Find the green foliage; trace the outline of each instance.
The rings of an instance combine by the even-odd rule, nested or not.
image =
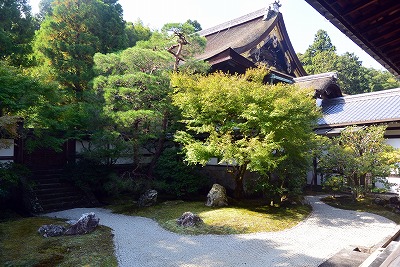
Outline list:
[[[91,160],[82,159],[76,163],[68,165],[65,172],[64,177],[65,179],[70,181],[83,190],[92,192],[100,199],[106,196],[112,195],[114,194],[113,189],[117,188],[116,184],[113,188],[111,185],[112,181],[116,178],[115,174],[113,170],[110,166],[96,162],[90,161]],[[118,192],[114,192],[117,194]]]
[[[0,200],[8,198],[14,189],[18,188],[20,179],[28,174],[28,170],[24,167],[20,165],[12,163],[0,163]]]
[[[167,49],[175,53],[177,52],[179,42],[181,42],[178,34],[181,34],[188,43],[188,44],[182,46],[182,50],[180,53],[180,58],[184,60],[185,62],[201,52],[205,48],[206,42],[206,38],[199,36],[196,32],[196,28],[192,23],[186,22],[184,23],[168,23],[164,25],[160,32],[153,32],[150,39],[147,41],[141,41],[137,42],[137,47],[142,48],[150,49],[160,51],[164,51]]]
[[[331,175],[333,176],[329,176],[328,179],[325,180],[323,184],[323,189],[326,190],[327,190],[333,193],[333,197],[335,197],[335,194],[344,190],[346,181],[344,177],[339,175]]]
[[[149,27],[143,25],[143,23],[141,20],[137,20],[135,23],[129,22],[126,23],[125,30],[127,36],[128,42],[128,47],[132,47],[135,46],[138,41],[146,41],[150,39],[152,33]]]
[[[312,130],[316,120],[321,115],[317,109],[309,91],[301,90],[295,86],[282,84],[274,85],[266,85],[261,82],[261,78],[267,74],[267,70],[261,66],[258,70],[251,70],[248,74],[233,76],[221,73],[217,73],[206,76],[198,75],[176,74],[172,75],[172,84],[176,90],[173,96],[173,103],[181,110],[186,131],[181,131],[176,134],[176,140],[184,145],[184,151],[188,162],[194,164],[198,163],[205,165],[211,157],[217,157],[221,163],[233,164],[237,169],[236,182],[242,182],[245,169],[255,171],[263,175],[279,170],[279,174],[286,176],[296,163],[302,162],[299,166],[304,167],[309,160],[308,150],[312,144],[313,134]]]
[[[1,86],[0,93],[0,138],[16,138],[22,133],[18,131],[18,126],[23,122],[25,126],[39,125],[43,127],[43,122],[47,119],[38,115],[41,113],[48,104],[55,95],[52,87],[48,85],[45,85],[34,78],[28,76],[19,69],[13,67],[2,61],[0,61],[0,82]],[[0,140],[0,146],[5,145]]]
[[[30,64],[29,55],[32,51],[31,42],[34,36],[34,32],[37,25],[31,14],[31,9],[27,0],[3,0],[0,4],[0,61],[6,60],[10,65],[17,66],[27,66]]]
[[[53,3],[51,16],[47,16],[42,23],[40,29],[36,34],[34,47],[37,59],[52,79],[56,80],[63,86],[78,93],[89,88],[89,82],[93,77],[93,57],[96,52],[106,53],[126,47],[126,36],[124,30],[125,26],[122,17],[122,10],[120,5],[115,3],[107,3],[97,0],[84,1],[80,0],[76,1],[72,0],[64,1],[55,0]]]
[[[388,72],[363,67],[361,62],[355,54],[347,52],[342,55],[337,54],[335,46],[333,46],[327,33],[320,29],[315,36],[314,43],[310,45],[304,54],[299,54],[299,57],[307,73],[312,74],[317,74],[326,72],[335,71],[338,73],[338,82],[343,92],[347,94],[356,94],[381,90],[399,87],[400,83],[395,77]]]
[[[400,161],[399,152],[395,150],[390,146],[385,143],[384,134],[386,126],[371,126],[359,129],[355,127],[348,127],[342,132],[340,136],[332,139],[327,151],[321,155],[320,163],[324,174],[329,177],[342,176],[345,180],[346,185],[350,187],[353,193],[353,200],[363,196],[365,192],[369,192],[372,186],[375,182],[380,181],[389,175],[392,170],[397,168],[395,164]]]
[[[127,142],[131,144],[131,150],[130,155],[134,160],[135,164],[139,164],[140,158],[139,148],[149,142],[150,140],[158,138],[165,134],[171,108],[168,94],[170,90],[168,73],[166,71],[172,61],[172,57],[165,51],[155,51],[148,49],[133,47],[120,52],[106,55],[100,54],[95,54],[95,70],[100,75],[94,79],[94,89],[98,96],[104,99],[103,111],[113,129]]]
[[[161,191],[163,191],[168,194],[172,194],[178,197],[195,195],[205,188],[209,188],[210,181],[204,176],[196,172],[196,168],[193,166],[189,166],[184,163],[184,159],[181,151],[174,149],[165,149],[157,163],[154,173],[157,179],[156,183]]]
[[[0,95],[0,115],[14,115],[23,116],[23,112],[33,108],[52,95],[51,88],[42,84],[37,80],[26,75],[21,70],[11,66],[0,60],[0,82],[1,86]]]

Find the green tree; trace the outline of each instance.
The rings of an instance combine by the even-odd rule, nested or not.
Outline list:
[[[314,42],[308,48],[303,55],[300,56],[301,61],[304,66],[306,71],[311,74],[315,74],[316,70],[313,66],[313,58],[319,54],[323,52],[327,55],[331,55],[336,53],[336,48],[332,43],[328,34],[326,31],[319,29],[321,30],[318,30],[314,38]]]
[[[198,35],[195,31],[195,27],[187,22],[185,23],[169,23],[165,24],[160,32],[157,31],[152,34],[151,38],[147,41],[139,41],[137,44],[138,47],[160,51],[165,51],[166,47],[168,52],[172,54],[175,59],[174,70],[176,71],[182,68],[182,63],[189,63],[184,68],[189,71],[194,72],[205,72],[209,66],[203,62],[194,62],[193,57],[204,49],[206,44],[206,39]]]
[[[312,130],[316,120],[320,114],[308,91],[301,90],[294,86],[281,84],[275,85],[266,85],[262,82],[268,71],[263,67],[256,69],[248,70],[245,75],[236,76],[220,73],[215,73],[208,76],[177,73],[173,74],[171,81],[172,85],[175,89],[173,96],[173,103],[181,110],[186,131],[181,131],[176,134],[176,140],[183,144],[183,149],[186,154],[186,159],[189,163],[205,165],[213,157],[219,158],[220,163],[232,164],[234,178],[236,183],[235,196],[240,198],[244,195],[243,179],[247,170],[256,172],[268,176],[276,170],[281,177],[282,186],[286,186],[288,179],[303,179],[298,176],[288,175],[292,165],[282,165],[297,162],[309,162],[309,155],[308,150],[314,135]],[[308,164],[301,164],[302,168]]]
[[[369,87],[371,92],[400,87],[400,81],[396,79],[394,75],[387,71],[383,71],[370,68],[365,71],[367,71],[367,75],[368,75],[372,78],[369,80]]]
[[[32,52],[31,42],[33,38],[36,25],[35,21],[31,15],[31,9],[26,0],[0,0],[0,60],[5,60],[10,64],[16,66],[28,66],[30,62],[28,55]]]
[[[329,179],[337,177],[343,177],[346,185],[351,188],[354,202],[360,197],[364,196],[365,193],[370,191],[375,182],[384,180],[396,166],[395,163],[400,162],[399,151],[395,150],[390,146],[385,143],[384,133],[387,126],[371,126],[360,129],[354,127],[348,127],[342,132],[340,136],[332,139],[327,151],[322,153],[320,163],[324,173]]]
[[[36,14],[37,19],[41,22],[47,17],[52,15],[52,3],[56,0],[41,0],[39,3],[39,11],[37,15]]]
[[[190,24],[194,27],[194,31],[197,32],[202,30],[201,24],[196,20],[190,20],[190,19],[185,22],[189,24]]]
[[[18,133],[17,129],[18,123],[23,121],[28,126],[36,116],[40,107],[44,105],[53,94],[52,88],[39,82],[39,81],[24,74],[18,69],[9,65],[4,62],[0,61],[0,82],[1,86],[0,91],[0,138],[18,138]]]
[[[81,92],[87,89],[89,82],[93,77],[93,57],[96,52],[100,52],[105,53],[115,51],[126,47],[126,36],[124,30],[125,26],[122,17],[122,11],[121,6],[114,1],[88,0],[69,0],[65,1],[55,0],[52,5],[52,15],[46,17],[36,35],[34,47],[39,64],[43,65],[51,77],[65,87],[76,92]]]
[[[109,120],[109,124],[106,128],[109,133],[105,136],[122,136],[126,147],[129,143],[131,149],[127,152],[137,165],[140,163],[140,149],[147,149],[153,156],[148,168],[148,175],[152,176],[153,169],[164,148],[167,133],[171,133],[176,121],[176,113],[170,102],[170,80],[169,76],[174,59],[165,49],[172,41],[168,32],[154,32],[148,40],[139,40],[136,46],[129,48],[118,53],[102,54],[95,54],[95,70],[98,74],[94,81],[94,92],[103,99],[104,113]],[[190,61],[190,66],[186,67],[187,63],[183,65],[182,71],[200,71],[204,69],[204,63],[194,63]],[[192,36],[190,45],[196,45],[200,39],[199,47],[204,43],[202,38]],[[193,33],[193,27],[190,25],[185,34]],[[185,23],[177,27],[187,28]],[[191,51],[187,46],[184,51]],[[190,56],[190,52],[185,55]]]
[[[315,36],[314,41],[303,54],[298,55],[307,73],[312,74],[317,74],[326,72],[335,71],[338,73],[338,82],[344,94],[356,94],[392,88],[396,87],[399,85],[394,76],[386,72],[366,68],[362,66],[362,63],[354,53],[347,52],[341,55],[336,54],[336,49],[333,45],[326,31],[319,30]]]
[[[142,21],[140,20],[139,20],[134,23],[130,22],[127,22],[126,25],[125,31],[127,36],[128,42],[128,47],[132,47],[135,46],[138,41],[146,41],[150,39],[152,33],[149,27],[144,26]]]
[[[125,50],[120,53],[106,54],[95,54],[95,68],[98,74],[94,81],[94,90],[104,98],[104,112],[111,122],[109,128],[114,131],[126,141],[126,145],[130,145],[131,149],[129,153],[138,167],[140,162],[140,148],[142,148],[151,140],[161,136],[165,136],[168,123],[169,106],[168,102],[169,84],[169,79],[168,75],[165,71],[171,65],[172,58],[166,50],[161,52],[134,47]]]

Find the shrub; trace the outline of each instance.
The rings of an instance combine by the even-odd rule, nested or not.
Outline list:
[[[28,175],[29,171],[24,166],[10,162],[11,163],[0,163],[0,200],[9,198],[13,190],[17,189],[19,186],[21,178]]]
[[[333,175],[331,176],[330,176],[324,181],[323,185],[323,189],[328,191],[332,193],[333,197],[335,197],[335,194],[342,191],[345,187],[345,179],[343,176]]]
[[[154,173],[156,177],[156,187],[161,192],[174,195],[177,197],[182,197],[198,193],[204,189],[209,187],[210,182],[207,178],[196,171],[196,167],[186,165],[183,160],[183,156],[179,149],[171,148],[164,150],[158,161]]]

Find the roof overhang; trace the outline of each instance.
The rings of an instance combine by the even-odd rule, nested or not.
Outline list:
[[[360,47],[398,78],[400,78],[400,1],[361,0],[306,0],[309,4],[352,40]]]
[[[247,59],[236,52],[231,48],[227,48],[221,52],[205,60],[212,66],[212,71],[217,70],[221,70],[225,72],[243,74],[247,69],[255,66],[253,62]]]

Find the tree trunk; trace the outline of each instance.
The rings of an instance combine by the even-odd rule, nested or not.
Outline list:
[[[234,197],[237,199],[243,199],[245,193],[244,190],[244,185],[243,181],[245,173],[247,168],[247,164],[243,164],[245,165],[238,166],[235,175],[235,184]]]
[[[168,122],[168,114],[169,113],[165,112],[163,117],[162,124],[162,132],[158,140],[155,153],[150,163],[148,168],[147,175],[150,178],[152,178],[154,169],[156,164],[162,153],[164,148],[164,144],[166,139],[165,136],[167,128]]]
[[[135,122],[133,127],[134,131],[133,136],[133,162],[134,168],[135,170],[139,168],[140,163],[139,150],[138,134],[139,128],[139,121]]]

